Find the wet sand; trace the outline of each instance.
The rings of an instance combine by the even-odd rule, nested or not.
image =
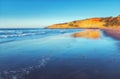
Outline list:
[[[98,30],[100,29],[91,29],[83,30],[83,31],[72,34],[72,36],[76,38],[76,37],[83,38],[96,39],[97,39],[101,38],[101,34],[100,30],[101,30],[102,30],[106,36],[109,36],[115,39],[120,40],[120,28],[115,28],[117,29],[113,28],[104,28],[106,29],[102,29]]]
[[[104,31],[105,35],[110,36],[115,39],[120,40],[120,28],[118,29],[101,29]]]

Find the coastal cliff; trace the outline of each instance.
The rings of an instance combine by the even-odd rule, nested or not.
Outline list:
[[[120,28],[120,15],[116,16],[118,17],[112,17],[98,18],[92,18],[80,20],[69,22],[68,23],[56,24],[46,27],[49,28]]]

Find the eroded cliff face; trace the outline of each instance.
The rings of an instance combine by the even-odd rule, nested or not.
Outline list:
[[[116,17],[112,17],[100,18],[92,18],[81,20],[74,21],[66,23],[61,24],[57,24],[53,25],[47,27],[50,28],[102,28],[115,27],[120,27],[120,15]]]

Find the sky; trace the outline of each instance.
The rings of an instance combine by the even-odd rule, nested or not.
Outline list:
[[[0,0],[0,28],[41,28],[54,24],[58,23],[62,23],[71,21],[83,19],[95,17],[103,17],[116,16],[120,14],[120,7],[119,9],[120,4],[120,0]]]

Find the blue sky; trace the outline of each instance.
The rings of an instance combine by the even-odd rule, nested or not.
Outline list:
[[[37,27],[44,27],[52,24],[68,22],[70,21],[82,19],[94,17],[99,17],[116,16],[120,14],[119,4],[120,6],[120,0],[0,0],[0,28],[23,28],[23,27],[27,28],[32,27],[32,28]]]

